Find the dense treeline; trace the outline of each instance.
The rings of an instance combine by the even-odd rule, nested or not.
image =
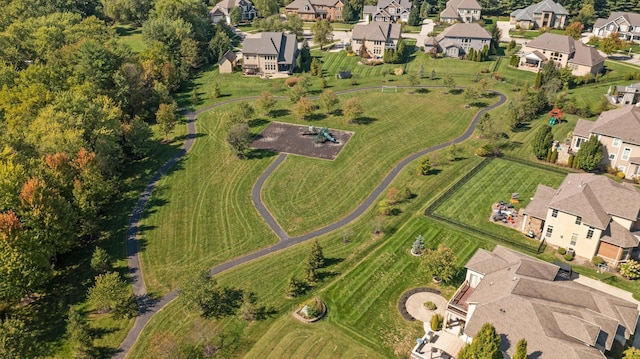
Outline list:
[[[14,303],[35,293],[43,294],[45,284],[53,278],[57,255],[70,252],[100,236],[105,205],[119,194],[124,170],[129,164],[147,156],[153,132],[150,128],[160,107],[175,109],[172,94],[178,90],[196,68],[217,60],[231,45],[226,26],[213,27],[207,18],[208,5],[200,0],[157,0],[152,7],[149,1],[115,0],[71,2],[64,1],[0,0],[0,89],[0,279],[0,322],[8,323]],[[142,24],[147,50],[137,55],[120,43],[110,24],[114,20]]]

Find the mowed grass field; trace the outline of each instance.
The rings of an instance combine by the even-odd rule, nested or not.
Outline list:
[[[336,221],[350,212],[368,195],[396,163],[413,152],[454,139],[463,133],[478,110],[477,108],[465,108],[465,98],[461,95],[443,94],[444,89],[430,89],[428,94],[410,93],[406,90],[401,90],[397,93],[381,93],[378,89],[339,96],[343,102],[349,98],[359,98],[365,110],[361,119],[369,124],[350,124],[343,116],[330,116],[320,121],[312,122],[317,126],[324,126],[355,132],[334,162],[298,156],[289,156],[267,181],[263,193],[264,202],[284,229],[291,235],[299,235]],[[493,103],[498,98],[493,98],[486,101]],[[278,119],[291,121],[291,118]]]
[[[152,358],[152,347],[159,337],[170,335],[179,343],[200,343],[225,339],[218,356],[223,358],[254,357],[281,358],[389,358],[406,354],[417,338],[425,333],[421,322],[405,322],[397,311],[397,302],[403,292],[413,287],[433,285],[422,269],[420,259],[409,254],[411,245],[418,234],[423,235],[428,246],[433,247],[444,242],[458,254],[457,263],[461,268],[478,247],[491,248],[493,243],[440,226],[422,215],[424,205],[439,195],[439,190],[454,182],[481,160],[475,157],[441,165],[439,173],[428,176],[417,176],[413,168],[403,171],[392,185],[398,188],[409,187],[416,194],[415,198],[399,205],[400,214],[386,218],[384,228],[385,236],[372,236],[372,221],[376,214],[375,208],[343,230],[335,232],[320,239],[328,265],[321,271],[320,282],[314,286],[302,298],[286,299],[283,295],[287,280],[293,274],[303,277],[305,259],[311,247],[311,243],[305,243],[223,273],[217,277],[219,283],[255,292],[261,304],[273,310],[267,319],[249,324],[235,317],[218,320],[202,320],[178,301],[171,303],[151,320],[131,353],[129,358]],[[299,304],[312,297],[319,297],[328,304],[328,316],[315,324],[301,324],[291,317],[291,313]],[[447,298],[453,294],[459,281],[459,276],[452,286],[439,287]]]
[[[134,53],[140,53],[146,49],[146,45],[143,39],[142,34],[142,28],[129,25],[114,25],[113,28],[119,36],[120,42],[129,46]]]
[[[150,293],[160,295],[178,287],[178,282],[189,269],[196,268],[206,268],[244,253],[275,243],[278,239],[264,223],[253,206],[250,197],[251,189],[256,179],[271,161],[270,157],[244,160],[237,159],[230,151],[225,139],[226,129],[218,120],[219,111],[211,111],[197,118],[198,137],[191,152],[162,178],[145,212],[140,235],[141,258],[145,282]]]
[[[538,184],[557,188],[566,175],[506,160],[495,159],[491,161],[437,208],[435,209],[434,214],[449,218],[454,221],[499,234],[506,237],[522,241],[523,236],[520,232],[496,224],[489,220],[492,210],[492,205],[501,200],[508,202],[512,193],[519,193],[520,204],[515,205],[516,210],[527,206],[534,195]],[[537,247],[537,243],[532,243],[533,247]]]

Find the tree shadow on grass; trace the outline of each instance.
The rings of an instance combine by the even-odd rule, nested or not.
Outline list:
[[[463,89],[455,88],[457,89],[453,89],[449,90],[449,92],[450,94],[457,95],[461,94],[464,90]]]
[[[270,112],[270,115],[275,118],[279,117],[283,117],[288,115],[290,114],[290,110],[286,109],[275,109]]]
[[[325,257],[324,261],[325,267],[328,267],[336,265],[344,261],[344,258],[334,257]]]
[[[426,94],[430,92],[429,89],[425,88],[419,88],[414,91],[417,93],[422,94]]]
[[[512,129],[512,132],[517,132],[515,133],[521,132],[525,132],[530,130],[531,128],[530,124],[526,123],[522,124],[521,124],[514,129]]]
[[[258,118],[260,119],[253,119],[248,121],[248,126],[252,128],[255,127],[259,127],[269,123],[270,122],[269,120]]]
[[[258,160],[262,159],[276,156],[278,153],[274,151],[262,149],[251,149],[245,157],[248,160]]]
[[[488,104],[486,102],[482,101],[473,101],[475,102],[471,102],[469,105],[473,107],[482,108],[486,107]]]
[[[437,168],[433,168],[429,170],[427,175],[436,175],[442,172],[442,170]],[[413,194],[411,198],[415,197],[417,195]]]
[[[365,116],[361,117],[357,117],[349,122],[355,124],[360,125],[367,125],[377,121],[377,119],[370,117]]]

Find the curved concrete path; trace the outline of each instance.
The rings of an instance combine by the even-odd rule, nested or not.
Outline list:
[[[464,141],[472,135],[482,114],[506,103],[506,95],[496,91],[489,91],[499,96],[499,101],[482,109],[476,114],[464,133],[460,136],[450,141],[436,145],[414,153],[405,158],[394,166],[391,170],[362,203],[352,212],[338,221],[303,235],[291,238],[278,223],[263,203],[261,193],[265,182],[272,173],[286,158],[287,154],[280,154],[276,159],[262,174],[256,182],[252,190],[252,200],[256,208],[267,224],[279,238],[279,242],[272,246],[230,260],[214,267],[210,270],[211,276],[313,238],[318,237],[338,229],[356,219],[366,211],[406,166],[416,159],[427,154]],[[194,112],[186,112],[185,116],[187,120],[187,134],[185,143],[181,151],[161,167],[153,176],[140,196],[131,214],[127,231],[127,262],[134,292],[137,298],[139,313],[132,327],[112,358],[124,358],[135,343],[143,329],[154,314],[158,312],[177,297],[177,290],[172,291],[160,299],[154,300],[148,297],[138,256],[139,250],[137,238],[141,217],[153,191],[157,186],[159,180],[173,165],[184,157],[192,148],[196,136],[195,117],[216,107],[236,102],[257,99],[253,96],[224,101],[206,107]],[[336,94],[343,94],[380,88],[378,86],[337,91]],[[417,88],[431,88],[443,86],[417,86]],[[412,86],[397,86],[403,88],[407,88]]]

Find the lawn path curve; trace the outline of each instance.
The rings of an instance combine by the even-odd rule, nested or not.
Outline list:
[[[508,98],[500,92],[489,90],[500,98],[497,102],[478,111],[463,134],[452,140],[416,152],[406,157],[394,166],[383,179],[356,209],[336,222],[296,237],[290,237],[279,224],[263,203],[261,194],[265,182],[275,170],[287,157],[286,153],[280,153],[256,181],[251,194],[252,200],[259,214],[280,240],[275,245],[234,258],[211,268],[210,274],[214,275],[294,245],[326,234],[342,227],[356,219],[364,213],[408,164],[424,155],[464,141],[471,137],[482,114],[504,104]],[[137,299],[139,314],[136,318],[134,324],[112,358],[125,358],[146,325],[154,315],[177,297],[177,290],[173,290],[160,299],[153,299],[148,296],[139,259],[138,231],[144,209],[160,179],[172,166],[180,160],[192,149],[196,136],[195,120],[198,115],[218,107],[237,102],[257,99],[257,96],[252,96],[227,100],[207,106],[194,112],[184,112],[187,122],[187,134],[183,148],[154,174],[140,196],[129,219],[127,230],[127,262],[133,289]],[[338,91],[336,95],[378,89],[379,85]],[[418,86],[415,88],[438,88],[443,86]],[[411,86],[396,86],[402,88],[411,88]],[[284,99],[279,95],[276,99]]]

